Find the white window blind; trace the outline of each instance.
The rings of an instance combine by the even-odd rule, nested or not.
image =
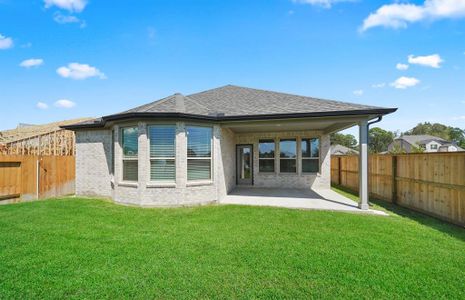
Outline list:
[[[188,180],[207,180],[211,179],[212,155],[212,127],[188,126],[186,130],[187,134],[187,174]]]
[[[175,147],[176,129],[174,125],[154,125],[148,127],[148,132],[150,143],[150,179],[153,181],[175,181],[176,175],[176,166],[175,161],[176,151]]]

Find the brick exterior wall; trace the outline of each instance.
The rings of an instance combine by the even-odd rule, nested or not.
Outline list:
[[[171,123],[176,125],[176,182],[159,184],[150,181],[149,143],[147,137],[147,126],[156,123],[138,122],[113,125],[113,129],[77,131],[76,136],[76,191],[77,195],[83,195],[109,197],[119,203],[147,206],[174,206],[206,204],[219,201],[236,186],[236,144],[253,144],[254,178],[254,185],[260,187],[313,188],[330,188],[330,163],[329,136],[317,131],[258,133],[244,133],[236,134],[227,128],[223,128],[219,125],[203,124],[213,127],[212,180],[204,182],[187,182],[187,139],[185,131],[186,123],[182,122]],[[320,137],[320,172],[316,174],[303,174],[300,170],[300,159],[298,159],[298,172],[294,174],[279,174],[279,160],[276,158],[277,171],[273,174],[262,174],[258,172],[258,139],[269,138],[275,139],[279,148],[279,138],[296,138],[299,142],[302,137]],[[138,126],[139,131],[138,172],[138,182],[122,182],[122,150],[120,142],[120,129],[127,126]],[[114,160],[112,157],[114,148]]]
[[[297,131],[293,132],[279,132],[257,133],[244,133],[236,134],[236,144],[253,144],[253,164],[254,186],[261,187],[271,187],[294,188],[304,189],[313,188],[330,188],[330,142],[329,135],[326,135],[319,131]],[[276,146],[275,152],[279,154],[279,139],[294,138],[297,140],[297,173],[279,173],[279,159],[275,156],[275,173],[259,173],[259,139],[274,139]],[[301,163],[300,142],[302,138],[320,138],[320,172],[313,174],[302,173],[301,168]]]
[[[112,181],[112,138],[110,130],[91,130],[87,131],[76,131],[76,195],[96,196],[107,197],[109,198],[113,196]]]

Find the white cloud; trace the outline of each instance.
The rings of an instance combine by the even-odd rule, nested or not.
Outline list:
[[[55,106],[61,108],[72,108],[76,106],[76,102],[75,104],[73,101],[66,99],[60,99],[54,103]]]
[[[361,28],[360,28],[362,32],[370,28],[379,26],[396,29],[399,28],[406,28],[408,24],[424,20],[435,20],[449,18],[456,18],[465,17],[465,1],[461,0],[425,0],[423,4],[421,5],[406,3],[396,3],[383,5],[365,19]]]
[[[419,56],[409,55],[408,58],[408,62],[411,64],[416,64],[424,66],[426,66],[434,68],[440,68],[440,65],[443,61],[441,57],[437,54],[432,54],[434,55],[423,56]]]
[[[355,96],[362,96],[364,93],[365,92],[361,89],[357,90],[354,90],[353,93]]]
[[[353,2],[356,0],[293,0],[293,2],[298,3],[307,4],[324,7],[325,8],[331,8],[332,5],[341,2]]]
[[[409,65],[400,63],[399,62],[396,66],[396,69],[401,70],[407,70],[409,67]]]
[[[453,120],[465,120],[465,115],[461,116],[453,117]]]
[[[65,78],[70,78],[72,79],[81,80],[92,77],[97,77],[101,79],[106,79],[106,76],[98,69],[87,64],[71,63],[67,65],[69,66],[64,66],[57,69],[57,73],[61,76]]]
[[[391,83],[391,87],[392,86],[398,89],[404,89],[415,86],[420,83],[420,80],[417,79],[413,77],[409,77],[401,76],[403,77],[399,77],[398,79]]]
[[[43,64],[43,59],[38,59],[33,58],[22,61],[19,65],[19,66],[26,68],[37,67]]]
[[[58,12],[54,14],[54,21],[60,24],[64,24],[75,23],[79,24],[81,28],[82,28],[86,27],[86,23],[85,21],[80,19],[75,16],[71,15],[64,15]]]
[[[67,10],[71,12],[80,12],[84,9],[87,4],[87,0],[44,0],[45,6],[47,8],[54,6],[55,6],[61,9]]]
[[[12,38],[4,36],[1,33],[0,36],[0,49],[8,49],[12,47],[13,47],[14,44]]]
[[[46,103],[42,102],[37,102],[36,107],[37,108],[43,110],[48,109],[48,105]]]
[[[372,88],[382,88],[386,86],[386,83],[376,83],[378,84],[374,84],[373,83]]]

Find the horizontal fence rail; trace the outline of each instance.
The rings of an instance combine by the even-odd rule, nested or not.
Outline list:
[[[9,155],[0,155],[0,203],[18,202],[23,201],[74,194],[75,190],[75,156],[43,156]]]
[[[453,223],[465,226],[465,152],[450,152],[444,153],[401,154],[397,155],[369,155],[369,192],[372,197],[394,203],[404,207],[419,211]],[[331,182],[354,191],[358,191],[358,156],[331,156]]]

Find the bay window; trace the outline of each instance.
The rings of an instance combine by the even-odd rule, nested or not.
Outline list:
[[[123,165],[122,163],[123,172],[122,181],[131,181],[138,182],[138,127],[127,127],[121,129],[121,140],[123,152]]]
[[[175,151],[176,127],[173,125],[154,125],[148,127],[148,136],[150,143],[150,181],[161,181],[174,182],[176,177],[176,166],[175,161],[176,149]]]
[[[281,140],[280,141],[280,172],[283,173],[296,173],[297,169],[296,165],[297,159],[297,147],[296,140],[294,139],[283,139]]]
[[[259,143],[259,172],[274,172],[275,170],[274,161],[275,163],[275,144],[274,140],[260,140]]]
[[[189,126],[186,128],[187,138],[187,178],[189,181],[198,180],[211,180],[212,176],[211,172],[212,164],[212,127],[193,126]]]
[[[314,138],[310,139],[302,139],[301,143],[302,165],[302,172],[307,173],[315,173],[319,172],[319,151],[320,143],[318,138]]]

